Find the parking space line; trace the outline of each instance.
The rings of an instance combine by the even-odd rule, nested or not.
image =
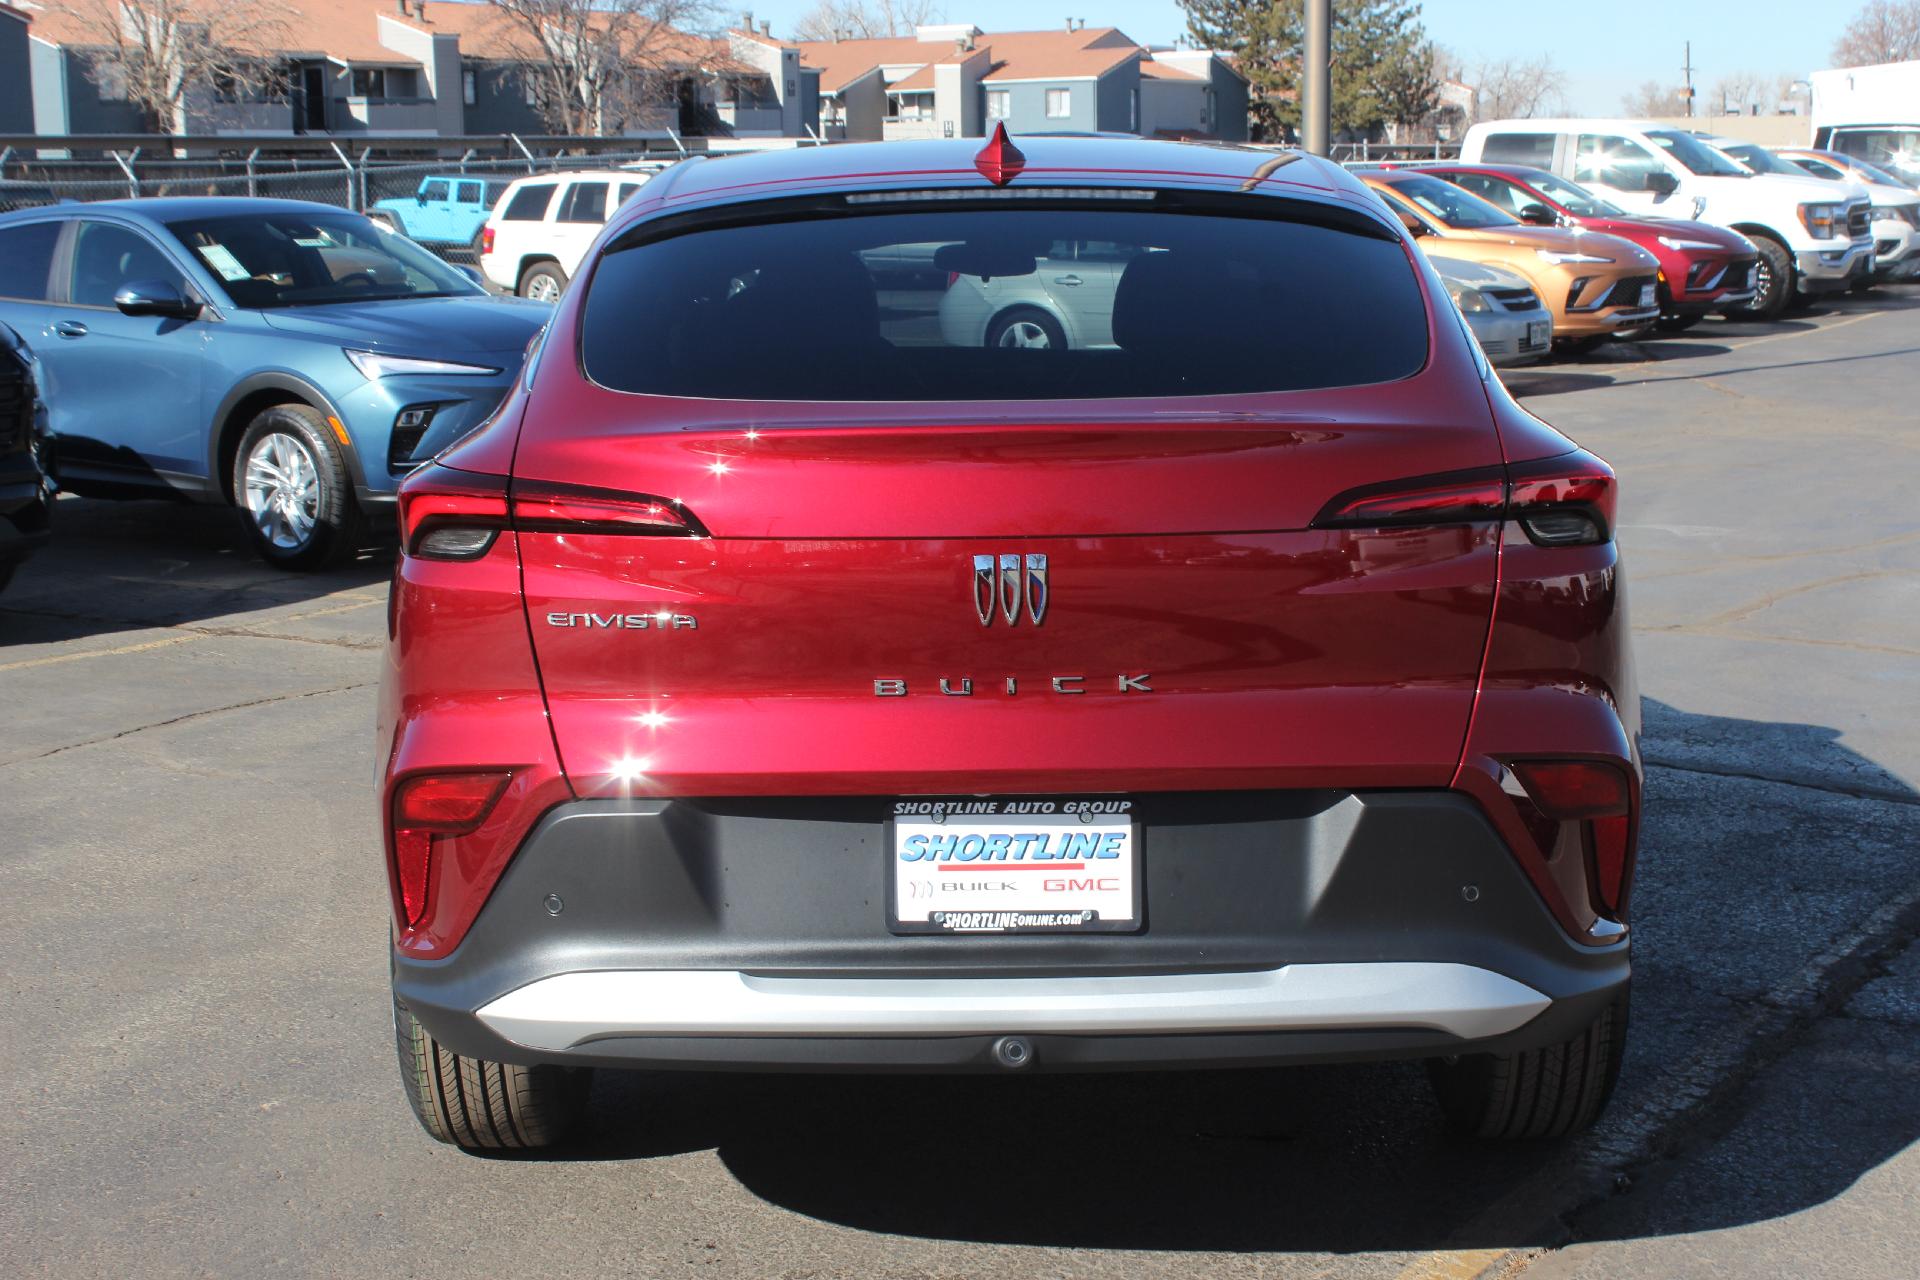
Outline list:
[[[1509,1249],[1477,1249],[1473,1250],[1438,1251],[1425,1255],[1406,1266],[1397,1276],[1395,1280],[1473,1280],[1509,1254]]]
[[[55,655],[0,664],[0,672],[26,669],[86,659],[135,653],[153,650],[205,638],[203,634],[184,634],[113,648]]]
[[[1736,351],[1782,339],[1808,336],[1830,332],[1839,328],[1890,313],[1881,311],[1858,313],[1827,325],[1817,325],[1807,330],[1798,330],[1764,336],[1728,345],[1727,351]]]

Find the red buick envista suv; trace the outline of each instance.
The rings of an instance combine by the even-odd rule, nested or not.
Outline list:
[[[1627,909],[1642,792],[1611,469],[1510,400],[1399,221],[1338,167],[1301,154],[1125,139],[996,139],[851,145],[677,164],[610,221],[494,419],[406,480],[379,729],[397,1042],[408,1098],[432,1136],[473,1149],[555,1142],[582,1111],[592,1068],[1032,1072],[1428,1057],[1441,1106],[1461,1129],[1484,1136],[1558,1136],[1595,1118],[1620,1069],[1629,976]],[[942,324],[942,304],[963,277],[986,324]]]

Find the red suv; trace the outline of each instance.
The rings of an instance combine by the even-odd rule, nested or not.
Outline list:
[[[378,743],[392,904],[395,1029],[409,1100],[432,1136],[473,1149],[553,1142],[582,1111],[591,1068],[1011,1072],[1428,1057],[1443,1107],[1463,1130],[1502,1137],[1566,1133],[1594,1119],[1620,1068],[1629,973],[1627,909],[1642,785],[1610,469],[1511,401],[1400,224],[1352,176],[1309,156],[1115,139],[997,137],[687,160],[655,180],[608,224],[496,417],[405,482]],[[1075,297],[1093,337],[1036,347],[956,337],[940,306],[957,280],[1019,282],[1039,271]],[[1036,290],[979,291],[1016,313]]]
[[[1660,262],[1658,281],[1662,318],[1657,327],[1671,332],[1687,329],[1711,312],[1737,308],[1753,298],[1758,251],[1755,245],[1737,232],[1704,222],[1636,217],[1578,185],[1546,171],[1523,166],[1444,164],[1420,166],[1422,171],[1455,183],[1530,224],[1574,226],[1627,239],[1654,255]]]

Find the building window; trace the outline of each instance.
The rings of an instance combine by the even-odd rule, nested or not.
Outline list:
[[[1136,87],[1129,90],[1129,121],[1128,128],[1130,132],[1139,133],[1141,129],[1140,114],[1140,89]]]
[[[477,73],[473,69],[462,70],[462,95],[464,105],[471,107],[477,104]]]
[[[1011,117],[1010,90],[1001,90],[987,90],[986,95],[986,115],[989,120],[1005,120]]]
[[[350,90],[351,96],[363,98],[378,99],[387,97],[386,82],[386,70],[379,68],[355,69],[350,72]]]
[[[1045,105],[1045,114],[1048,119],[1062,119],[1072,117],[1072,90],[1065,88],[1050,88],[1046,90]]]

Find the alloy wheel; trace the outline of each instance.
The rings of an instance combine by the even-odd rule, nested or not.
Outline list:
[[[996,345],[1001,348],[1027,348],[1046,349],[1051,347],[1051,340],[1045,329],[1036,322],[1028,320],[1018,320],[1009,325],[1001,334]]]
[[[310,541],[319,518],[321,483],[317,463],[307,442],[289,433],[275,431],[260,437],[247,457],[245,472],[245,505],[262,539],[278,549],[292,551],[301,549]]]
[[[551,274],[542,273],[533,276],[528,282],[526,296],[531,300],[543,302],[556,302],[561,294],[561,288],[558,281]]]

